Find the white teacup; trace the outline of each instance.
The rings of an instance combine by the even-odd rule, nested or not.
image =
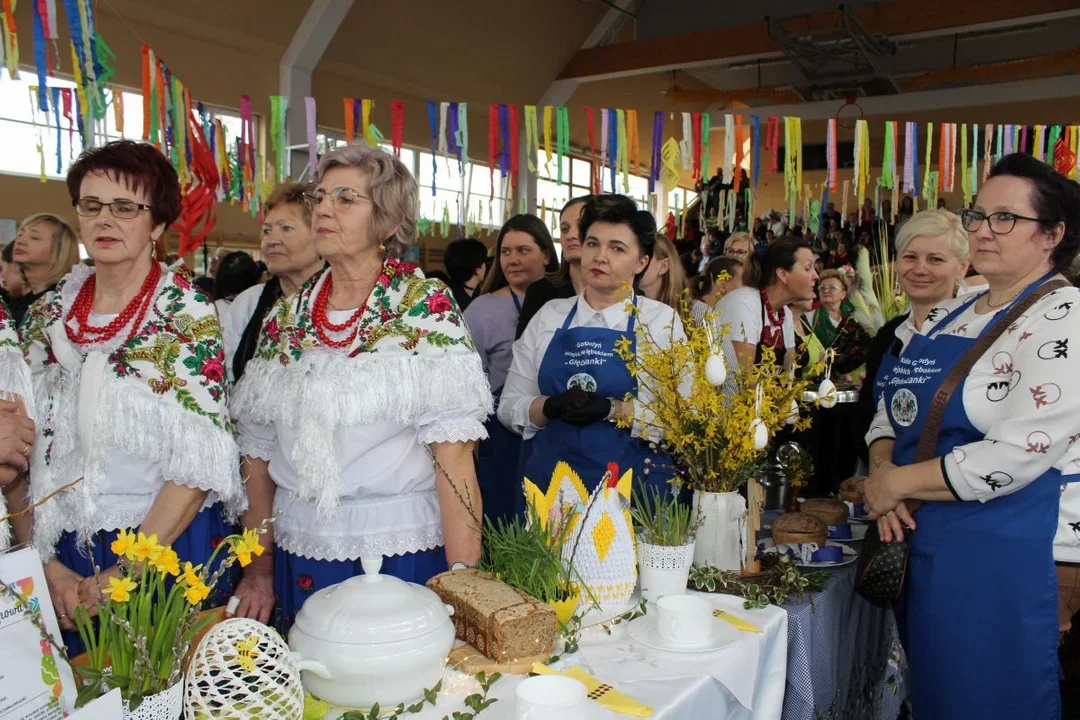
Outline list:
[[[588,703],[586,686],[578,680],[566,677],[545,675],[527,678],[518,685],[515,692],[515,720],[587,720]]]
[[[705,599],[689,595],[672,595],[663,597],[657,602],[658,616],[657,627],[659,635],[664,641],[681,646],[703,646],[709,643],[713,634],[715,625],[713,614],[713,605]]]

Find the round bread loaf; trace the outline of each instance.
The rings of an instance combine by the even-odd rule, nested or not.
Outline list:
[[[832,498],[811,498],[804,502],[801,509],[803,513],[814,515],[824,521],[826,525],[840,525],[848,522],[849,514],[847,505],[842,501]]]
[[[803,512],[787,512],[776,519],[772,524],[772,535],[775,544],[794,543],[815,543],[824,547],[828,533],[828,529],[824,521],[817,517]]]
[[[840,494],[843,500],[854,503],[861,503],[864,499],[864,486],[867,476],[856,476],[843,481],[840,485]]]

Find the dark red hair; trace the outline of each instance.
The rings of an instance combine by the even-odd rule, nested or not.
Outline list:
[[[67,177],[67,184],[73,203],[80,198],[82,180],[89,174],[100,173],[136,192],[146,193],[151,207],[151,215],[155,226],[163,223],[167,228],[179,217],[181,209],[181,194],[178,175],[168,159],[152,145],[126,140],[119,140],[85,151],[70,168]]]

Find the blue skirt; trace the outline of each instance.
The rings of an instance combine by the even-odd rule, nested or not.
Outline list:
[[[274,587],[276,603],[272,624],[286,639],[297,614],[308,597],[317,591],[363,574],[360,560],[317,560],[293,554],[277,548],[274,554]],[[380,572],[411,583],[424,584],[432,577],[448,569],[443,548],[385,557]]]
[[[181,562],[188,561],[195,565],[206,564],[214,550],[232,531],[225,521],[220,504],[215,504],[199,512],[187,528],[172,545]],[[118,535],[118,530],[96,532],[92,549],[79,543],[75,533],[65,532],[56,546],[57,559],[68,568],[85,577],[93,576],[95,563],[100,571],[105,571],[116,564],[117,556],[111,551],[111,545]],[[210,608],[225,604],[230,596],[233,583],[232,570],[225,573],[204,604],[204,608]],[[77,631],[63,631],[62,636],[70,658],[83,653],[85,648]],[[223,559],[226,551],[221,551],[218,562]],[[93,560],[88,552],[92,550]]]

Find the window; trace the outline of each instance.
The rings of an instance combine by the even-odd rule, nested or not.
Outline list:
[[[464,166],[464,174],[455,156],[433,155],[429,152],[420,152],[417,178],[420,186],[420,215],[436,223],[441,222],[445,214],[451,224],[466,224],[472,222],[479,226],[497,228],[501,226],[505,218],[510,181],[509,174],[504,178],[497,168],[494,173],[494,193],[492,199],[492,176],[487,166],[479,163],[469,162]]]
[[[686,207],[698,197],[698,192],[679,187],[667,194],[667,206],[669,211],[673,212],[677,209],[681,211],[685,211]]]
[[[553,154],[549,163],[542,147],[537,157],[536,214],[543,219],[555,238],[559,238],[559,214],[561,209],[571,198],[591,194],[591,172],[592,164],[590,160],[567,156],[562,157],[562,184],[557,183],[560,164],[557,155]]]
[[[50,107],[48,114],[38,110],[36,93],[31,97],[30,88],[37,85],[37,75],[22,71],[16,79],[12,79],[5,73],[0,81],[0,135],[5,139],[5,152],[0,155],[0,173],[39,176],[43,155],[46,178],[62,179],[73,161],[83,150],[73,106],[71,124],[63,115],[62,107],[60,119],[61,131],[57,132],[56,111],[52,104],[51,89],[49,97]],[[115,88],[111,88],[105,92],[110,105],[103,122],[104,140],[109,141],[125,138],[141,139],[143,122],[142,93],[122,90],[124,132],[119,131],[112,105]],[[208,113],[222,120],[230,148],[235,150],[235,140],[240,136],[241,120],[238,114],[207,107]],[[75,89],[74,82],[64,78],[50,76],[47,87]],[[43,153],[38,152],[39,137]]]

